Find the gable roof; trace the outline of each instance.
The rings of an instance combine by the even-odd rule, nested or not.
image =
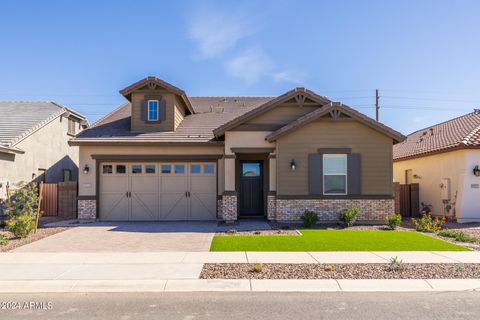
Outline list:
[[[227,131],[232,129],[272,109],[281,103],[289,100],[300,94],[302,94],[306,96],[312,100],[322,105],[331,102],[331,100],[323,96],[321,96],[308,89],[300,87],[298,87],[270,100],[262,105],[238,117],[233,119],[214,130],[213,134],[217,137],[223,135]]]
[[[0,146],[13,152],[19,151],[14,146],[34,132],[47,124],[62,115],[68,116],[71,115],[81,120],[86,124],[86,118],[82,115],[72,110],[54,102],[31,102],[19,101],[15,102],[7,101],[2,101],[0,104]]]
[[[231,120],[273,99],[273,97],[189,97],[195,112],[196,113],[186,116],[174,132],[153,132],[143,133],[130,131],[131,111],[131,107],[130,103],[124,104],[96,122],[92,126],[78,134],[71,142],[72,145],[83,143],[140,143],[151,144],[190,143],[213,143],[218,142],[213,134],[214,129]]]
[[[154,76],[150,76],[138,81],[131,85],[119,91],[127,100],[131,101],[131,93],[136,90],[149,85],[156,85],[164,88],[168,90],[181,97],[187,108],[192,114],[195,112],[185,92],[181,89],[169,83]]]
[[[424,156],[429,154],[449,151],[454,149],[473,148],[480,148],[480,110],[476,109],[471,113],[419,130],[407,136],[406,140],[398,145],[394,146],[393,155],[394,160],[399,160]]]
[[[406,137],[400,133],[392,129],[349,107],[338,102],[331,102],[293,121],[268,135],[266,139],[271,142],[313,121],[318,119],[327,114],[336,112],[340,112],[368,126],[373,129],[382,133],[392,138],[396,142],[403,141]]]

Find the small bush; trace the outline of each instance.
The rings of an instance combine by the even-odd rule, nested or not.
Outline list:
[[[14,216],[13,218],[9,219],[9,222],[7,226],[7,230],[14,234],[15,237],[20,238],[24,238],[28,236],[35,228],[36,220],[35,216],[25,214],[25,215]]]
[[[404,271],[406,267],[405,263],[400,259],[397,258],[399,257],[392,257],[390,260],[390,270],[394,272],[400,271]]]
[[[8,245],[9,241],[8,237],[2,234],[0,234],[0,244],[1,246],[5,246]]]
[[[317,214],[312,211],[306,210],[305,210],[301,217],[302,223],[303,221],[303,226],[307,228],[311,228],[313,226],[317,223],[319,219]]]
[[[344,223],[346,227],[350,227],[353,226],[357,218],[358,212],[359,214],[360,209],[356,207],[352,207],[352,208],[345,210],[341,213],[339,219]]]
[[[467,242],[471,243],[476,242],[477,239],[466,234],[461,231],[455,230],[450,230],[446,229],[438,232],[438,235],[446,237],[453,238],[457,241],[462,242]]]
[[[400,214],[396,214],[395,213],[388,215],[385,222],[388,227],[393,230],[394,230],[399,226],[400,226],[402,221],[402,217]]]
[[[257,231],[252,232],[256,235],[260,235],[261,233],[261,232],[257,230]]]
[[[444,220],[442,218],[441,220],[436,217],[434,218],[433,219],[431,215],[423,214],[422,213],[422,217],[420,219],[416,219],[412,218],[412,222],[415,226],[416,231],[421,232],[430,232],[430,233],[439,231],[440,230]]]
[[[235,229],[230,229],[226,232],[228,233],[226,234],[233,235],[237,233],[237,230]]]
[[[333,269],[333,265],[326,265],[324,269],[326,272],[333,272],[334,268]]]
[[[253,267],[253,272],[257,273],[261,273],[263,270],[263,265],[260,263],[255,263]]]

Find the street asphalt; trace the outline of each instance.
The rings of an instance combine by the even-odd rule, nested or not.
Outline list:
[[[479,319],[480,311],[480,292],[402,293],[224,293],[191,292],[187,293],[101,293],[0,294],[0,319],[50,319],[110,319],[121,320],[136,319],[181,319],[185,320],[202,319],[260,319],[264,320],[295,319],[407,319],[411,320],[422,319]],[[13,306],[20,308],[12,310]]]

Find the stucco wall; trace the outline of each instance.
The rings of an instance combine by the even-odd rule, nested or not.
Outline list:
[[[72,178],[77,181],[78,171],[79,148],[67,145],[72,136],[68,135],[68,118],[58,117],[20,142],[15,146],[27,152],[23,154],[10,155],[0,154],[0,182],[4,185],[0,190],[0,197],[5,197],[5,186],[8,180],[10,185],[23,181],[31,182],[33,174],[40,175],[39,169],[47,169],[45,176],[46,182],[58,182],[63,180],[63,169],[68,169],[72,170]],[[76,131],[77,133],[81,131],[77,122]]]
[[[223,146],[213,146],[209,147],[205,146],[150,146],[81,146],[80,149],[80,168],[83,169],[86,163],[90,167],[90,171],[88,174],[80,173],[79,180],[79,196],[91,196],[96,195],[96,173],[95,160],[91,157],[93,154],[112,155],[188,155],[196,154],[223,155]],[[218,178],[220,181],[224,179],[223,172],[221,169],[222,164],[219,163],[218,174]],[[219,189],[221,189],[219,184]]]
[[[447,215],[452,216],[454,213],[461,222],[474,221],[480,221],[480,205],[477,203],[480,198],[480,177],[475,177],[472,172],[475,165],[480,165],[480,150],[457,150],[413,159],[394,162],[394,180],[401,183],[405,183],[405,171],[411,169],[414,176],[414,183],[418,183],[420,188],[420,201],[433,206],[433,213],[439,215]],[[440,184],[444,178],[450,179],[450,204],[454,208],[449,212],[445,210],[445,205],[442,200]],[[477,184],[479,188],[475,188]]]

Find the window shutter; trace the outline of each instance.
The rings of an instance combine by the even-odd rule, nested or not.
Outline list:
[[[166,101],[164,100],[160,100],[159,103],[159,120],[162,121],[166,119]]]
[[[361,195],[361,161],[360,154],[347,154],[347,164],[348,194],[355,195]]]
[[[148,121],[148,101],[142,99],[140,107],[141,113],[141,120]]]
[[[314,153],[316,154],[308,154],[308,169],[309,177],[308,175],[309,187],[309,195],[319,195],[323,194],[323,158],[322,154]]]

